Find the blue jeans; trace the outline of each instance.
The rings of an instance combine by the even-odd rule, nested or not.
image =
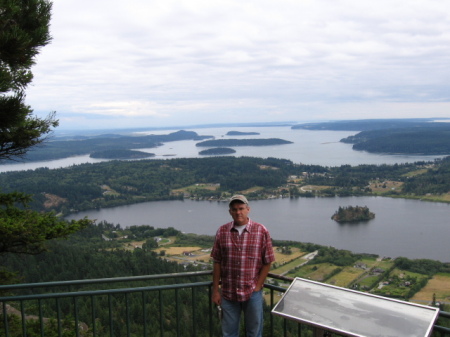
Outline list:
[[[221,304],[223,313],[222,324],[222,329],[223,337],[239,337],[239,332],[241,312],[244,312],[244,318],[246,334],[246,337],[262,337],[263,323],[263,291],[261,290],[257,292],[254,292],[248,301],[242,302],[229,301],[223,298],[222,299]]]

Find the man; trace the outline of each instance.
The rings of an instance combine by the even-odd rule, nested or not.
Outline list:
[[[243,312],[247,337],[261,337],[263,325],[263,286],[271,265],[275,260],[269,231],[262,225],[249,219],[248,215],[250,211],[249,203],[244,195],[234,195],[229,202],[229,212],[233,221],[221,226],[217,232],[211,255],[214,262],[213,275],[213,287],[212,300],[216,305],[220,305],[223,313],[222,322],[223,337],[238,337],[241,312]],[[221,290],[218,289],[221,281]]]

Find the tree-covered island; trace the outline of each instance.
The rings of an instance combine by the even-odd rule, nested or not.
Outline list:
[[[217,147],[219,148],[214,148],[203,150],[198,153],[201,155],[224,155],[236,153],[237,152],[233,149],[224,147]]]
[[[277,138],[270,138],[266,139],[220,139],[203,141],[196,144],[197,147],[217,147],[238,146],[264,146],[277,145],[292,144],[293,142]]]
[[[367,206],[362,207],[360,206],[349,206],[347,207],[340,207],[334,214],[331,218],[333,220],[340,223],[349,223],[354,222],[367,221],[375,218],[375,214],[369,210]]]

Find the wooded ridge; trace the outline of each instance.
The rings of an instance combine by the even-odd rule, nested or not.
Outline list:
[[[247,190],[250,199],[263,199],[275,195],[286,197],[292,197],[380,195],[393,197],[416,198],[427,200],[450,202],[450,157],[429,162],[422,162],[388,165],[367,165],[331,167],[296,164],[288,160],[272,158],[233,157],[179,158],[159,160],[117,161],[78,165],[66,168],[54,169],[42,168],[34,170],[0,173],[0,184],[3,192],[21,191],[33,195],[32,208],[36,210],[52,210],[58,213],[67,214],[77,211],[130,204],[147,201],[189,198],[215,200],[225,199],[234,193]]]

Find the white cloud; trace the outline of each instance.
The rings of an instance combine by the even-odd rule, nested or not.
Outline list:
[[[28,92],[28,102],[38,113],[56,110],[63,126],[66,116],[70,116],[72,125],[76,125],[76,116],[80,116],[79,125],[85,122],[82,117],[92,114],[99,123],[111,116],[110,124],[122,118],[129,124],[178,124],[182,121],[191,124],[226,122],[232,119],[251,121],[323,119],[335,119],[338,107],[345,106],[347,112],[340,114],[343,118],[376,118],[388,110],[400,117],[410,117],[422,109],[422,117],[429,117],[432,110],[444,117],[449,116],[438,104],[449,102],[450,6],[446,1],[436,0],[387,1],[367,2],[355,0],[303,0],[257,1],[155,0],[150,2],[143,0],[116,1],[54,0],[52,27],[53,42],[42,50],[33,69],[35,80]],[[399,106],[392,102],[412,107],[390,111]],[[305,106],[314,108],[305,112]]]

